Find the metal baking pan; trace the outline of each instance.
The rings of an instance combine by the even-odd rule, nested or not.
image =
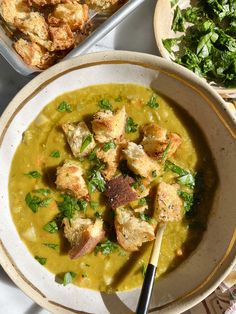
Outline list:
[[[124,19],[137,8],[137,7],[146,0],[129,0],[110,16],[108,18],[103,14],[96,14],[91,20],[95,27],[91,34],[87,37],[77,46],[67,54],[64,58],[59,61],[67,59],[84,53],[93,45],[101,39],[115,27]],[[6,32],[0,24],[0,53],[16,71],[25,76],[29,75],[36,72],[42,72],[39,69],[28,66],[15,51],[12,46],[12,41],[6,34]]]

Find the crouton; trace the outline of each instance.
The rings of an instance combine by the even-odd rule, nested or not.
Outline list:
[[[101,170],[101,171],[103,175],[106,180],[110,180],[115,174],[119,164],[122,148],[124,146],[120,145],[117,145],[114,147],[106,151],[104,151],[104,146],[102,145],[96,152],[97,157],[105,164],[105,168]]]
[[[91,253],[99,242],[104,239],[105,235],[105,231],[103,229],[103,222],[101,219],[97,219],[94,221],[91,219],[81,218],[77,216],[70,220],[66,218],[63,219],[64,229],[64,234],[70,243],[72,249],[68,252],[71,259],[76,259],[84,255]]]
[[[111,180],[107,183],[107,188],[105,194],[108,198],[108,204],[112,207],[110,208],[115,209],[118,207],[123,206],[137,199],[137,194],[135,190],[130,186],[134,181],[133,178],[132,178],[128,176],[124,177],[122,175],[117,177],[116,177]]]
[[[35,5],[39,6],[52,5],[58,4],[66,1],[64,0],[28,0],[29,5]]]
[[[31,66],[35,66],[41,69],[45,69],[51,65],[54,61],[54,56],[44,49],[37,44],[36,43],[28,42],[24,39],[20,39],[14,43],[13,46],[17,53],[21,56],[25,63]]]
[[[108,9],[119,2],[121,0],[86,0],[86,2],[88,5],[94,7],[92,8],[96,8],[100,10],[104,10]]]
[[[182,204],[183,206],[182,201],[177,192],[179,186],[175,185],[171,185],[164,182],[162,182],[158,185],[157,192],[157,193],[155,201],[155,213],[154,215],[156,219],[160,222],[176,221],[181,219],[183,215]]]
[[[75,43],[75,39],[73,34],[68,24],[60,24],[62,25],[53,26],[49,26],[49,30],[50,38],[52,41],[52,46],[51,50],[63,50],[71,48],[74,44]]]
[[[143,149],[143,147],[132,142],[129,142],[127,148],[123,150],[125,158],[126,158],[128,166],[134,173],[139,175],[142,177],[147,178],[150,182],[153,178],[153,174],[155,171],[155,175],[158,175],[160,171],[160,165],[155,161],[148,156]]]
[[[172,156],[175,152],[182,142],[182,141],[181,137],[177,134],[175,133],[171,133],[167,134],[167,130],[153,123],[152,123],[145,125],[143,128],[144,137],[141,143],[143,146],[145,151],[150,157],[159,159],[163,161]]]
[[[73,196],[78,199],[83,197],[87,199],[89,198],[89,195],[85,180],[84,181],[83,175],[83,171],[81,167],[77,162],[69,160],[68,160],[64,162],[63,166],[57,168],[57,175],[56,182],[55,182],[58,189]]]
[[[84,157],[88,155],[94,148],[95,146],[95,142],[92,135],[87,126],[85,122],[81,121],[83,122],[73,123],[66,123],[62,125],[62,128],[64,132],[65,133],[72,152],[75,157],[78,158]]]
[[[140,219],[134,216],[134,213],[130,210],[121,208],[117,208],[115,218],[115,226],[117,238],[118,243],[126,250],[131,252],[133,251],[137,251],[142,244],[146,242],[154,240],[155,236],[154,230],[154,226],[153,226],[147,222]]]
[[[38,43],[40,45],[44,47],[50,51],[52,50],[52,43],[49,38],[48,26],[44,17],[38,12],[29,12],[24,18],[20,18],[16,17],[14,22],[15,26],[25,34],[28,35],[32,42]]]
[[[92,127],[95,134],[95,140],[101,143],[105,143],[108,142],[112,140],[117,144],[121,143],[124,139],[126,119],[127,117],[125,109],[125,107],[122,107],[122,108],[113,113],[112,111],[108,110],[102,111],[98,111],[94,116],[92,122]]]
[[[8,23],[11,27],[15,25],[15,18],[24,18],[27,14],[29,11],[28,5],[26,0],[1,0],[0,3],[0,14],[6,23]]]
[[[58,4],[53,11],[48,17],[48,20],[50,24],[58,25],[63,23],[68,24],[71,30],[74,31],[83,29],[83,28],[85,24],[88,20],[89,19],[88,12],[88,6],[85,4],[80,4],[76,2],[67,2],[69,3]]]

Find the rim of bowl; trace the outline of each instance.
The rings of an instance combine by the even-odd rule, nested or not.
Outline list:
[[[160,69],[164,72],[183,78],[193,87],[198,88],[198,92],[203,95],[204,91],[215,103],[219,103],[215,112],[219,116],[223,117],[223,122],[236,141],[236,121],[233,121],[233,116],[227,109],[223,100],[215,90],[191,71],[179,65],[159,57],[143,53],[126,51],[105,51],[85,55],[63,61],[53,66],[40,74],[33,79],[24,87],[20,90],[8,105],[0,118],[0,140],[4,137],[5,131],[10,124],[16,112],[20,110],[19,105],[25,99],[27,103],[27,96],[35,94],[49,82],[81,66],[86,67],[98,64],[115,63],[127,63],[155,69]],[[230,272],[236,263],[236,229],[233,238],[233,245],[231,242],[230,250],[223,261],[219,266],[220,270],[220,274],[214,274],[208,283],[203,284],[197,292],[194,292],[192,296],[186,296],[184,300],[175,300],[163,307],[152,309],[152,314],[163,308],[163,313],[180,313],[192,307],[200,302],[216,289],[218,286]],[[8,254],[6,249],[0,239],[0,263],[3,268],[16,285],[32,299],[41,306],[54,313],[83,313],[52,302],[47,299],[41,292],[36,290],[31,284],[19,271],[16,267]]]

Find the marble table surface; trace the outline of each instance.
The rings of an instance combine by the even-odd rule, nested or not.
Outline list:
[[[144,3],[115,29],[88,52],[116,49],[117,50],[126,50],[143,52],[153,54],[158,54],[153,33],[153,16],[156,0],[149,0]],[[0,266],[0,313],[9,314],[45,314],[50,312],[42,309],[29,298],[18,288],[14,284]],[[30,78],[24,77],[14,71],[6,61],[0,56],[0,115],[4,110],[9,102],[22,87],[30,81]]]

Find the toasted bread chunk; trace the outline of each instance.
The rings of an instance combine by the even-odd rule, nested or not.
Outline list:
[[[126,158],[128,166],[134,173],[139,175],[142,177],[146,178],[150,181],[151,181],[153,177],[153,173],[154,171],[158,175],[160,171],[160,167],[157,163],[157,162],[150,158],[144,151],[142,146],[132,142],[129,142],[127,148],[123,150],[125,158]]]
[[[73,154],[75,157],[79,158],[87,156],[94,148],[95,146],[95,142],[92,135],[87,126],[85,122],[81,121],[83,122],[73,123],[67,123],[62,125],[62,128],[66,135],[67,139]],[[86,139],[86,138],[90,138],[91,140],[86,147],[83,148],[82,145]]]
[[[28,15],[27,14],[29,11],[28,5],[26,0],[1,0],[0,3],[0,14],[5,21],[6,22],[11,26],[14,26],[15,24],[15,18],[23,18]]]
[[[154,230],[153,226],[147,222],[135,217],[135,216],[131,210],[121,208],[117,208],[115,218],[115,227],[117,236],[117,240],[122,247],[126,250],[131,252],[133,251],[137,251],[144,242],[152,241],[155,237]]]
[[[105,143],[108,142],[112,140],[117,144],[121,143],[124,139],[125,129],[125,125],[127,116],[126,114],[125,107],[122,107],[122,108],[113,113],[112,111],[108,110],[103,111],[99,111],[94,115],[92,123],[92,127],[95,134],[95,140],[101,143]]]
[[[71,48],[74,44],[75,43],[75,39],[73,34],[68,24],[60,24],[62,25],[53,26],[49,26],[49,31],[50,37],[52,41],[52,50],[63,50]]]
[[[154,123],[146,124],[143,128],[144,137],[141,143],[143,146],[145,151],[150,157],[160,159],[163,161],[168,158],[172,156],[176,151],[182,142],[182,141],[181,137],[177,134],[175,133],[171,133],[167,134],[167,130],[161,127]]]
[[[182,204],[183,206],[182,201],[177,192],[179,186],[175,185],[171,185],[164,182],[162,182],[158,185],[156,198],[155,203],[155,218],[160,222],[176,221],[181,219],[183,215]]]
[[[76,198],[88,198],[89,196],[88,191],[85,180],[84,181],[83,175],[83,171],[81,167],[77,162],[69,160],[67,160],[63,165],[57,169],[57,173],[56,184],[58,189],[64,191],[64,192],[72,195]]]
[[[103,146],[103,145],[97,150],[96,154],[99,159],[106,164],[104,169],[102,169],[102,173],[104,177],[106,180],[110,180],[115,174],[119,164],[121,153],[123,145],[116,145],[116,147],[114,148],[109,149],[108,151],[104,151]]]
[[[104,10],[108,9],[120,1],[121,0],[86,0],[86,3],[91,6],[100,10]]]
[[[76,259],[84,255],[91,253],[99,242],[105,238],[105,232],[103,228],[103,221],[99,219],[96,219],[95,222],[91,219],[87,219],[78,217],[76,217],[70,220],[66,218],[63,219],[64,229],[64,234],[66,238],[67,238],[71,245],[71,250],[69,251],[69,255],[71,259]]]
[[[45,6],[46,5],[53,5],[65,2],[67,0],[28,0],[29,5]]]
[[[50,24],[54,24],[57,25],[63,23],[68,24],[72,31],[80,30],[83,29],[83,28],[89,17],[88,14],[88,6],[85,4],[80,4],[74,1],[72,2],[73,1],[57,5],[52,13],[49,15],[48,20]]]
[[[20,39],[14,43],[13,46],[19,55],[21,56],[25,63],[31,66],[35,66],[41,69],[45,69],[50,66],[53,62],[55,57],[37,44],[36,43],[28,42],[24,39]]]
[[[108,198],[108,204],[112,207],[110,208],[115,209],[118,207],[123,206],[137,199],[137,197],[138,197],[136,192],[130,185],[134,182],[133,178],[132,178],[128,176],[124,177],[121,175],[110,180],[107,184],[107,188],[105,193]]]

